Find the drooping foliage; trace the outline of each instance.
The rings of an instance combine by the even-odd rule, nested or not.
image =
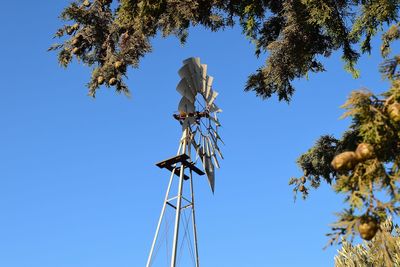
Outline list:
[[[371,47],[370,40],[382,26],[396,21],[398,17],[399,1],[391,0],[364,1],[358,0],[292,0],[280,1],[264,0],[260,1],[216,0],[122,0],[118,1],[106,0],[75,0],[61,13],[61,18],[67,24],[57,31],[56,36],[62,38],[62,43],[53,45],[50,49],[59,51],[59,63],[66,68],[74,57],[92,68],[92,76],[88,85],[90,95],[94,96],[100,85],[114,86],[118,92],[129,93],[128,88],[123,79],[129,66],[137,68],[142,57],[151,51],[151,38],[159,34],[163,36],[175,35],[184,44],[191,26],[200,25],[212,31],[217,31],[238,24],[242,28],[244,35],[254,43],[256,56],[267,54],[265,65],[249,76],[245,90],[254,92],[262,98],[268,98],[275,94],[282,100],[289,101],[294,91],[292,83],[294,79],[303,77],[309,72],[324,72],[324,67],[320,61],[321,57],[329,57],[333,51],[341,50],[348,70],[357,75],[355,65],[360,53],[370,52]],[[355,45],[361,43],[361,51],[356,51]]]
[[[386,58],[381,66],[381,72],[390,82],[390,89],[378,97],[367,90],[353,91],[345,104],[342,106],[346,111],[343,117],[350,117],[352,122],[349,128],[340,139],[327,135],[322,136],[310,150],[299,157],[298,164],[305,174],[299,178],[292,178],[289,183],[293,185],[295,195],[300,191],[304,199],[308,196],[311,188],[318,188],[323,180],[332,186],[334,191],[345,196],[345,201],[347,205],[343,211],[337,213],[338,221],[332,225],[332,232],[327,235],[331,237],[329,244],[333,244],[343,238],[352,237],[358,232],[363,239],[370,240],[380,229],[379,224],[387,219],[388,215],[395,216],[400,214],[400,81],[397,67],[400,63],[399,55],[389,58],[390,50],[390,43],[400,38],[400,30],[399,25],[393,25],[383,36],[382,55]],[[360,265],[364,266],[379,266],[377,265]]]
[[[400,229],[398,225],[394,225],[389,217],[386,221],[381,224],[381,231],[377,233],[374,239],[370,242],[366,242],[363,244],[353,245],[345,240],[342,246],[335,258],[335,267],[393,267],[400,266]]]

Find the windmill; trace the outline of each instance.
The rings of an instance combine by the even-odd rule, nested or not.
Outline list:
[[[175,210],[174,228],[172,246],[172,252],[170,258],[170,266],[175,267],[177,264],[177,256],[182,210],[191,209],[191,214],[192,228],[194,251],[194,263],[196,267],[199,267],[199,259],[197,241],[197,235],[195,215],[195,205],[193,185],[193,172],[201,176],[206,175],[212,192],[214,193],[215,181],[215,167],[219,168],[218,158],[224,159],[218,145],[222,141],[218,133],[218,128],[221,126],[216,114],[223,111],[215,105],[215,100],[218,94],[212,87],[213,77],[207,75],[207,65],[201,64],[199,58],[190,58],[183,61],[183,66],[178,72],[181,79],[176,89],[182,97],[178,106],[178,114],[172,115],[180,124],[182,128],[182,136],[180,140],[177,155],[156,164],[159,168],[164,168],[170,171],[171,174],[166,194],[147,262],[146,267],[152,266],[154,251],[162,222],[164,218],[166,209],[171,208]],[[172,193],[173,181],[178,179],[177,183],[174,184],[177,190],[176,194]],[[184,187],[189,185],[188,196],[184,196]],[[195,166],[197,162],[201,162],[202,170]]]

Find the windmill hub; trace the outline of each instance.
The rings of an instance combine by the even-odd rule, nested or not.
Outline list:
[[[198,111],[190,113],[181,112],[177,114],[173,114],[173,117],[177,120],[181,122],[183,122],[186,118],[190,117],[195,119],[196,123],[199,124],[200,122],[198,121],[202,118],[208,118],[210,115],[208,111],[205,111],[201,112]]]

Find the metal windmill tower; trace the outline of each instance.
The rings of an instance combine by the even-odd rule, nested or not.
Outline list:
[[[195,205],[193,185],[193,172],[199,175],[206,175],[212,191],[214,193],[215,178],[214,165],[219,168],[218,157],[223,158],[218,145],[222,141],[218,133],[218,128],[221,126],[216,115],[223,110],[218,108],[214,102],[218,94],[212,87],[213,77],[207,75],[207,65],[201,64],[199,58],[190,58],[183,61],[183,66],[178,72],[181,79],[177,86],[177,90],[182,96],[178,106],[179,113],[173,115],[182,127],[182,136],[180,140],[178,152],[176,156],[155,164],[159,167],[169,170],[171,174],[165,198],[152,244],[146,267],[152,266],[155,247],[159,235],[160,227],[165,216],[165,212],[167,208],[171,208],[175,210],[174,232],[173,234],[172,251],[170,259],[170,266],[175,267],[177,264],[177,255],[182,211],[186,209],[191,209],[191,215],[193,240],[194,250],[195,266],[199,267],[199,260],[197,240],[197,233],[195,215]],[[195,166],[200,158],[203,171]],[[189,185],[188,195],[184,195],[184,187]],[[176,195],[171,190],[174,184],[177,189]],[[174,179],[179,179],[177,183],[173,183]]]

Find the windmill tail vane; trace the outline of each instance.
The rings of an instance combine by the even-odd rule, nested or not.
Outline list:
[[[217,114],[223,111],[214,103],[219,93],[212,89],[213,77],[207,75],[207,65],[201,63],[199,58],[192,57],[183,61],[183,66],[179,69],[178,73],[181,78],[176,88],[181,97],[178,106],[178,113],[172,116],[179,121],[182,128],[182,136],[180,140],[177,156],[168,159],[155,164],[160,168],[165,168],[171,172],[170,179],[149,256],[147,262],[146,267],[152,266],[154,259],[154,251],[161,225],[164,219],[167,207],[172,207],[175,211],[175,215],[174,230],[170,263],[171,267],[177,267],[177,254],[180,229],[181,213],[190,207],[191,210],[191,217],[193,234],[194,256],[194,266],[199,267],[199,263],[197,239],[197,231],[195,219],[195,212],[193,182],[192,176],[194,172],[200,176],[205,174],[207,178],[212,192],[214,193],[215,185],[215,167],[219,168],[219,164],[218,157],[224,159],[219,147],[219,143],[223,143],[219,134],[218,130],[221,125],[218,119]],[[200,159],[202,170],[196,166],[197,159]],[[176,194],[171,193],[175,185],[178,189]],[[189,187],[184,187],[184,181],[189,181]],[[192,160],[192,147],[195,155],[195,161]],[[178,181],[174,183],[174,177],[179,177]],[[182,206],[183,201],[187,204]],[[187,233],[185,232],[184,239]]]

